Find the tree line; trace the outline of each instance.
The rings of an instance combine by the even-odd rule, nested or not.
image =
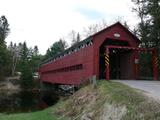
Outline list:
[[[158,0],[131,0],[134,2],[135,6],[133,9],[137,14],[138,18],[139,16],[140,21],[137,27],[137,34],[140,39],[142,42],[141,46],[147,48],[156,47],[158,50],[160,47],[160,1]]]
[[[16,72],[16,71],[20,72],[21,76],[20,78],[21,80],[21,84],[23,88],[28,87],[26,88],[31,87],[35,84],[32,83],[34,83],[33,78],[34,74],[36,74],[38,70],[39,65],[41,62],[43,58],[43,56],[39,53],[38,46],[34,46],[32,49],[32,47],[28,47],[26,42],[20,43],[18,45],[14,44],[13,45],[12,41],[8,47],[8,49],[10,52],[11,61],[10,62],[12,63],[11,70],[11,75],[14,76]]]
[[[12,43],[12,41],[8,47],[5,40],[8,35],[9,35],[10,31],[9,25],[8,21],[5,16],[1,16],[0,19],[0,80],[4,80],[6,76],[13,76],[18,73],[15,72],[17,72],[21,73],[21,78],[20,76],[21,82],[21,86],[25,88],[26,87],[31,87],[33,84],[33,74],[37,72],[38,66],[42,60],[43,56],[39,54],[38,46],[33,47],[35,48],[29,47],[28,47],[26,42],[20,43],[17,45],[16,43]]]

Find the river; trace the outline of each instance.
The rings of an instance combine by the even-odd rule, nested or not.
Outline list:
[[[27,112],[31,112],[41,110],[55,104],[59,100],[59,96],[55,93],[52,91],[38,91],[36,90],[24,91],[6,90],[2,90],[4,91],[0,91],[0,113],[5,113],[9,114],[12,113]]]

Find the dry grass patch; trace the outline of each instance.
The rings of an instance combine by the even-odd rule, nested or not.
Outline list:
[[[129,87],[120,83],[113,82],[109,82],[101,80],[97,82],[97,87],[93,87],[92,85],[87,86],[83,88],[77,92],[67,100],[58,105],[57,105],[56,109],[53,110],[55,115],[59,116],[58,119],[80,120],[152,120],[159,120],[160,114],[160,106],[159,102],[156,101],[145,96],[142,92]]]

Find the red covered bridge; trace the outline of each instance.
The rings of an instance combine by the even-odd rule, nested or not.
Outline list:
[[[143,51],[152,53],[152,65],[153,79],[158,80],[158,75],[157,54],[155,49],[149,49],[139,48],[140,40],[121,24],[119,23],[114,24],[103,30],[91,36],[77,44],[66,50],[62,53],[42,63],[42,64],[39,70],[40,74],[40,78],[42,82],[45,82],[55,84],[59,84],[78,85],[94,75],[96,75],[97,79],[139,79],[139,53]]]

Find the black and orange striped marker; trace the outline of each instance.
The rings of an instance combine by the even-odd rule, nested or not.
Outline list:
[[[109,64],[109,55],[107,54],[105,54],[105,65],[108,66]]]
[[[157,66],[158,66],[159,60],[157,56],[154,60],[154,64]]]

